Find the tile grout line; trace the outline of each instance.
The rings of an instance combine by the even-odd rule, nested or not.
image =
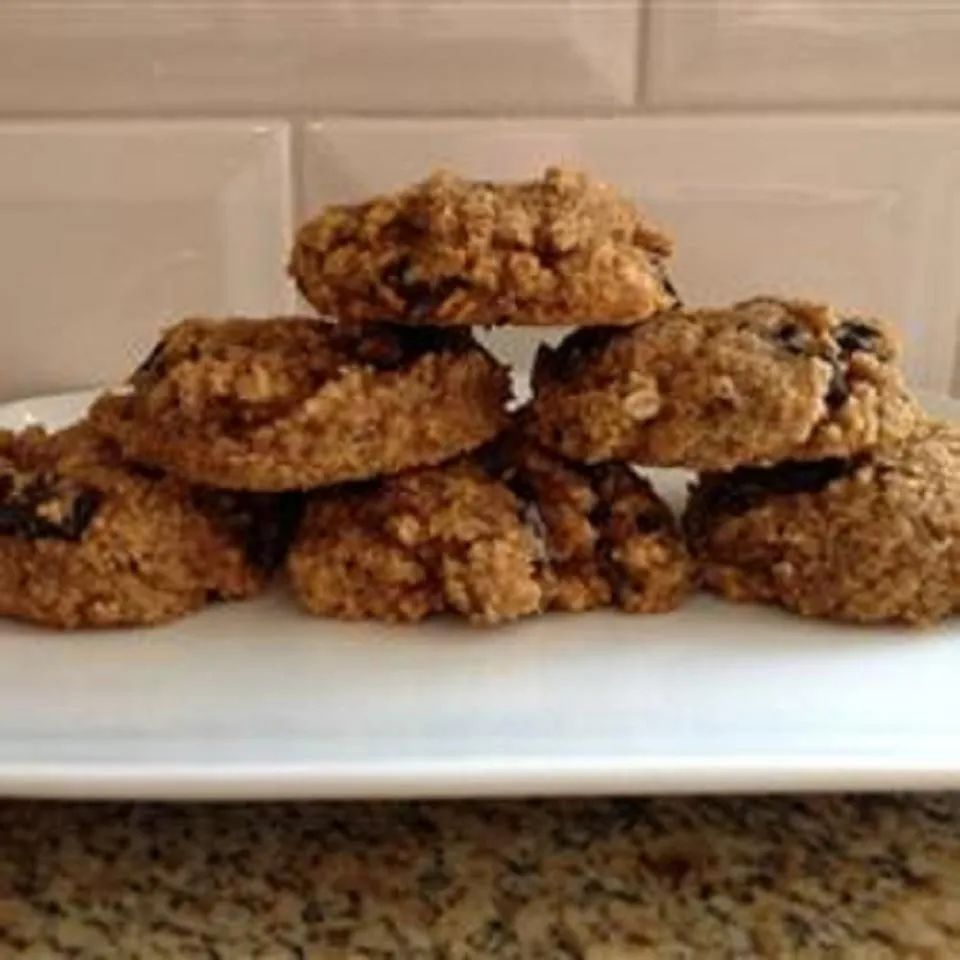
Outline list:
[[[637,29],[635,62],[636,72],[634,87],[634,109],[639,113],[648,111],[651,44],[651,26],[653,17],[652,4],[653,0],[637,0],[640,4]]]
[[[305,196],[305,167],[304,156],[306,139],[304,125],[304,120],[289,118],[289,142],[290,148],[289,167],[291,230],[295,230],[302,216]],[[291,236],[288,240],[293,241]]]
[[[372,122],[462,122],[466,123],[540,121],[592,122],[641,120],[649,118],[678,119],[727,119],[744,118],[796,120],[853,116],[869,119],[956,119],[960,114],[960,101],[885,103],[818,103],[792,104],[740,103],[724,105],[695,104],[649,104],[644,100],[629,107],[565,110],[508,107],[478,111],[354,110],[290,108],[271,111],[251,111],[239,108],[210,112],[157,111],[151,112],[97,111],[71,113],[35,111],[28,113],[0,111],[0,123],[8,126],[56,124],[68,125],[177,123],[194,124],[228,124],[238,122],[285,123],[302,126],[315,122],[367,121]]]

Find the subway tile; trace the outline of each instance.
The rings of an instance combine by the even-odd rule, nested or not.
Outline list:
[[[949,117],[754,116],[654,117],[603,120],[341,120],[312,124],[304,137],[304,216],[325,202],[355,199],[418,179],[435,166],[450,166],[480,177],[523,177],[557,161],[584,166],[621,186],[673,229],[679,241],[673,276],[690,304],[720,303],[763,292],[811,296],[898,319],[905,332],[907,369],[916,383],[944,391],[950,383],[960,307],[960,276],[954,266],[960,245],[960,120]],[[539,332],[498,332],[495,343],[516,363],[526,364]]]
[[[651,0],[647,95],[657,105],[836,104],[943,104],[960,102],[960,71],[957,66],[960,43],[960,5],[952,0],[911,0],[907,2],[865,2],[851,0]]]
[[[289,233],[288,150],[284,124],[224,122],[0,124],[0,351],[0,399],[118,380],[150,346],[160,326],[189,313],[267,313],[291,308],[293,298],[283,270]]]
[[[194,111],[298,109],[342,111],[528,109],[626,105],[634,102],[641,0],[357,0],[333,3],[322,0],[62,0],[4,0],[0,5],[0,111],[182,110]]]

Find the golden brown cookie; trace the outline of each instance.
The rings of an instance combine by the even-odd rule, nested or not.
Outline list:
[[[454,610],[479,623],[495,623],[538,611],[544,601],[537,573],[538,543],[532,531],[522,522],[517,501],[507,488],[488,477],[477,464],[460,461],[440,467],[417,470],[381,480],[318,493],[309,504],[301,528],[288,559],[288,569],[297,595],[312,613],[351,619],[417,620],[443,610]]]
[[[452,610],[477,623],[495,623],[548,609],[581,610],[612,602],[631,612],[658,612],[674,608],[689,587],[689,560],[673,517],[648,484],[621,465],[581,468],[565,464],[513,433],[472,456],[441,467],[413,471],[376,482],[321,492],[313,498],[288,563],[293,584],[304,605],[314,613],[353,619],[416,620],[433,613]]]
[[[289,269],[305,298],[320,312],[348,321],[389,321],[412,324],[452,325],[541,324],[570,325],[634,323],[677,302],[663,266],[673,244],[639,212],[635,205],[609,186],[578,172],[549,168],[540,179],[519,183],[472,181],[440,172],[419,185],[354,206],[330,206],[298,231]]]
[[[842,620],[929,623],[960,609],[960,430],[955,424],[923,423],[907,441],[867,457],[786,463],[769,468],[741,468],[727,474],[705,474],[694,487],[684,521],[691,547],[700,563],[706,585],[733,600],[775,602],[801,614]]]
[[[509,375],[466,331],[414,330],[378,325],[350,328],[302,318],[263,320],[187,320],[169,330],[132,379],[132,390],[125,395],[107,395],[94,405],[90,418],[97,428],[118,441],[129,459],[162,467],[190,481],[235,489],[268,491],[314,487],[439,462],[476,447],[494,436],[505,423],[504,405],[509,396]]]
[[[114,446],[82,425],[52,436],[35,427],[18,434],[0,430],[0,614],[66,628],[154,624],[186,613],[213,599],[243,598],[258,592],[282,558],[298,511],[290,496],[236,495],[190,487],[177,480],[123,464]]]
[[[638,476],[631,468],[619,462],[585,466],[562,459],[528,438],[519,427],[480,452],[486,469],[508,486],[520,502],[523,518],[540,535],[544,557],[541,574],[549,609],[581,611],[612,603],[631,613],[663,613],[678,606],[690,586],[691,564],[673,514],[648,481]]]
[[[815,459],[850,456],[907,436],[919,413],[896,366],[897,347],[891,329],[879,320],[842,314],[825,305],[760,297],[723,310],[674,311],[629,330],[585,330],[574,333],[554,349],[542,347],[535,366],[533,415],[536,435],[544,444],[572,458],[588,462],[621,459],[647,465],[680,466],[698,470],[725,470],[744,464],[769,464],[785,459]]]

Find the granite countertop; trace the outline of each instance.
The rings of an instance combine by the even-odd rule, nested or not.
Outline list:
[[[690,958],[960,958],[960,796],[926,796],[370,804],[159,805],[0,803],[0,958],[277,958],[396,958],[586,958],[590,960],[686,960]]]

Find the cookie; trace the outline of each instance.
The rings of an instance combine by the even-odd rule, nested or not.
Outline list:
[[[673,517],[651,488],[624,466],[571,467],[513,435],[470,457],[436,468],[418,470],[372,483],[321,492],[310,503],[287,567],[302,603],[313,613],[350,619],[418,620],[430,614],[451,610],[479,624],[491,624],[550,609],[583,610],[613,601],[631,612],[659,612],[678,605],[689,583],[689,561]]]
[[[172,478],[124,464],[111,444],[82,425],[54,435],[35,427],[18,434],[0,430],[0,614],[65,628],[155,624],[182,615],[214,599],[239,599],[258,593],[283,557],[297,515],[297,504],[288,496],[243,496],[194,488]]]
[[[611,603],[631,613],[655,613],[668,611],[679,605],[690,586],[691,568],[688,553],[671,511],[650,484],[623,463],[605,463],[588,467],[556,457],[524,434],[526,416],[521,412],[516,428],[481,452],[486,469],[509,487],[521,505],[521,514],[539,536],[544,557],[542,577],[549,609],[582,611]]]
[[[288,570],[296,593],[310,612],[347,619],[372,618],[395,621],[412,621],[446,610],[454,610],[479,623],[494,623],[539,611],[544,599],[537,572],[539,546],[533,531],[522,522],[518,503],[507,488],[488,477],[477,464],[460,461],[440,467],[416,470],[379,481],[318,493],[308,505],[301,528],[288,559]]]
[[[96,428],[118,441],[130,459],[164,468],[192,482],[233,489],[271,491],[313,487],[440,462],[482,444],[498,432],[506,420],[504,405],[509,396],[509,374],[465,331],[411,330],[379,325],[341,328],[309,318],[266,319],[187,320],[169,330],[132,379],[129,393],[101,398],[89,414]]]
[[[289,268],[302,293],[318,311],[348,321],[391,321],[408,324],[457,325],[576,325],[636,323],[677,301],[663,264],[672,251],[672,241],[649,222],[634,204],[608,185],[569,170],[549,168],[540,179],[518,183],[471,181],[441,171],[421,184],[353,206],[330,206],[298,231]]]
[[[854,621],[899,621],[922,624],[939,620],[960,608],[960,427],[929,421],[920,425],[909,439],[889,449],[856,458],[786,463],[767,468],[742,468],[726,474],[705,474],[694,487],[683,522],[707,586],[732,600],[774,602],[803,615]]]
[[[536,436],[545,444],[572,458],[590,462],[619,459],[650,465],[686,467],[697,470],[726,470],[742,465],[850,456],[907,436],[919,413],[896,366],[897,349],[892,329],[877,319],[841,314],[828,306],[801,301],[758,298],[724,309],[668,312],[653,322],[625,330],[584,330],[567,337],[556,349],[542,347],[535,364],[533,409]]]

